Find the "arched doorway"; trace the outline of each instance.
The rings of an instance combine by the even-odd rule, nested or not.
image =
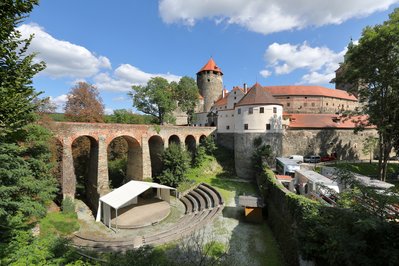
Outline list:
[[[80,136],[73,141],[72,146],[72,151],[74,168],[76,179],[75,198],[80,199],[88,205],[94,213],[97,211],[96,208],[98,203],[99,195],[97,191],[98,159],[98,142],[93,137],[89,136]]]
[[[141,147],[139,143],[135,138],[128,136],[121,136],[113,139],[108,146],[107,152],[108,154],[108,171],[110,184],[110,188],[117,188],[131,180],[142,180],[143,176],[143,170],[142,151]]]
[[[162,159],[161,157],[164,150],[164,143],[161,137],[159,136],[152,136],[148,141],[150,153],[152,177],[156,177],[157,176],[161,173],[162,169]]]
[[[177,135],[173,135],[169,137],[168,144],[171,145],[172,143],[175,144],[180,145],[181,141],[180,143],[180,139]]]
[[[201,135],[199,140],[200,144],[203,144],[205,142],[206,138],[206,136],[205,135]]]

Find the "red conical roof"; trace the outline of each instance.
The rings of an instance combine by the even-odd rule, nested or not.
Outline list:
[[[210,58],[208,62],[197,72],[197,74],[203,71],[213,71],[221,73],[223,75],[222,71],[216,64],[213,59],[214,58]]]

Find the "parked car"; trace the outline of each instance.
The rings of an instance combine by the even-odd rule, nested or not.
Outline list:
[[[304,157],[301,155],[291,155],[287,158],[294,160],[299,162],[297,163],[302,163],[304,161]]]
[[[321,156],[321,162],[324,162],[336,160],[336,156],[334,154],[330,154],[332,155]]]
[[[321,161],[321,157],[317,155],[309,155],[304,157],[304,162],[307,163],[319,163]]]

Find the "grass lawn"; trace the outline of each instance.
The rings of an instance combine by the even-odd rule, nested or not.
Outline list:
[[[70,234],[79,229],[79,225],[76,213],[70,213],[66,214],[61,212],[49,212],[40,222],[40,233],[42,236],[46,236],[50,234],[55,235],[66,236]]]

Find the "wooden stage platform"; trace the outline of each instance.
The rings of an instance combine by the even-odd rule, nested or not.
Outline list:
[[[124,229],[131,229],[138,228],[146,226],[151,225],[160,221],[164,219],[169,215],[170,211],[170,204],[167,202],[156,198],[148,199],[138,198],[138,204],[130,205],[122,208],[118,210],[117,224],[117,228]],[[113,210],[112,215],[111,225],[115,228],[116,222],[115,213]]]

